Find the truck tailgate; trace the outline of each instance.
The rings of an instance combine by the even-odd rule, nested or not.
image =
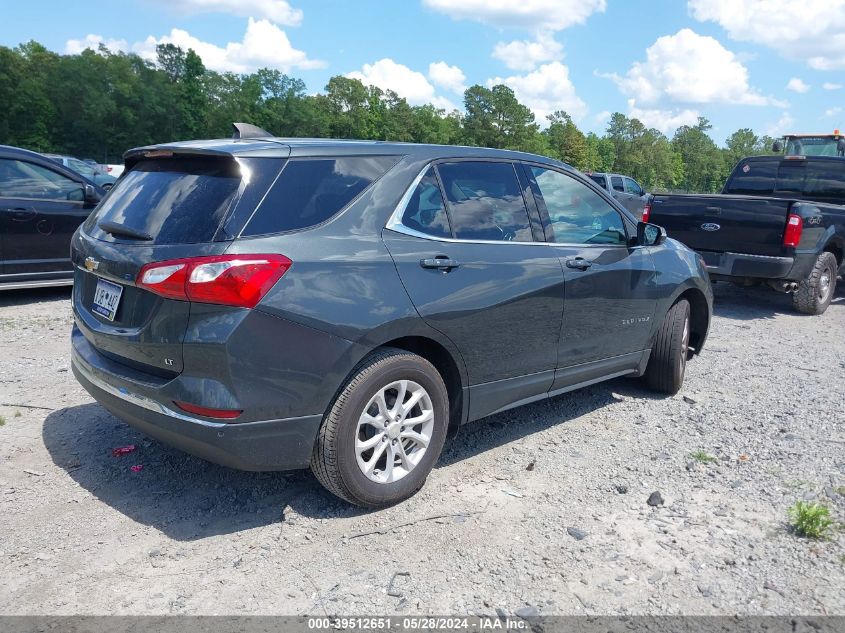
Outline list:
[[[654,195],[649,221],[664,227],[669,236],[700,252],[711,252],[720,253],[727,252],[766,256],[778,256],[783,254],[782,240],[788,212],[794,200],[781,198],[716,194],[708,195],[675,195]]]

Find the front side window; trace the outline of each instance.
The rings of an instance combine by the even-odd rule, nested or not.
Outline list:
[[[433,168],[429,168],[412,195],[404,211],[402,218],[402,223],[405,227],[436,237],[448,238],[452,236],[450,225],[439,186]]]
[[[624,192],[623,181],[621,177],[617,176],[612,176],[611,181],[612,187],[614,191]]]
[[[24,161],[8,159],[0,159],[0,197],[45,200],[73,201],[80,202],[84,200],[84,191],[81,184],[73,181],[65,176],[42,166]]]
[[[627,191],[632,194],[638,196],[643,196],[643,191],[637,182],[630,178],[625,178],[624,180]]]
[[[533,240],[529,223],[528,214],[513,164],[505,162],[481,162],[463,161],[440,164],[438,168],[448,205],[454,236],[459,239],[473,240],[529,242]]]
[[[556,243],[623,245],[627,243],[627,236],[621,215],[597,193],[584,184],[563,173],[531,165],[530,170],[541,198],[537,203],[543,203],[548,213],[552,231],[549,240]]]

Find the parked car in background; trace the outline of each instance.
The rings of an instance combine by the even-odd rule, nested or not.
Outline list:
[[[502,150],[360,141],[276,139],[252,130],[253,137],[167,144],[128,151],[126,173],[72,240],[74,269],[72,368],[78,380],[105,408],[148,434],[214,462],[249,470],[280,470],[311,467],[320,482],[339,497],[367,507],[385,506],[409,497],[423,485],[448,435],[465,422],[615,377],[641,375],[653,390],[669,394],[681,389],[687,360],[702,350],[711,318],[712,292],[701,258],[653,225],[644,224],[577,171],[544,157]]]
[[[740,160],[725,184],[722,195],[654,195],[648,220],[665,227],[669,234],[697,251],[703,256],[712,277],[747,285],[763,282],[777,290],[792,293],[795,310],[810,314],[821,314],[827,309],[834,294],[838,274],[845,273],[845,158],[830,156],[751,156]]]
[[[619,174],[614,174],[599,172],[590,172],[585,174],[602,188],[607,191],[627,209],[638,218],[642,218],[642,214],[650,199],[650,194],[646,193],[637,181],[630,177]]]
[[[71,237],[81,222],[85,220],[104,194],[104,190],[83,176],[40,154],[15,147],[0,146],[0,290],[68,284],[72,283],[72,266],[69,258]]]
[[[108,174],[115,178],[119,178],[124,170],[124,166],[121,162],[121,164],[107,164],[104,166]]]
[[[80,174],[101,187],[105,190],[111,189],[117,177],[107,173],[100,169],[98,164],[91,165],[90,163],[70,156],[51,154],[44,154],[49,158]]]

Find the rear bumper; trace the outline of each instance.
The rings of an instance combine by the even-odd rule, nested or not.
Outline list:
[[[779,279],[799,281],[807,277],[815,259],[815,254],[799,252],[793,257],[764,256],[748,254],[726,252],[722,253],[705,251],[698,252],[704,258],[708,273],[715,278],[740,278]]]
[[[99,354],[75,327],[72,338],[72,369],[76,378],[95,400],[114,415],[143,432],[169,445],[212,462],[242,470],[290,470],[308,467],[322,414],[293,418],[236,423],[221,422],[192,417],[155,398],[156,385],[131,380],[109,370],[110,360]]]

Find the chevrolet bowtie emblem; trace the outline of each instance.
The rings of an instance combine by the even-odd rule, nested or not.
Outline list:
[[[99,262],[91,257],[87,257],[84,262],[85,269],[91,272],[97,270],[99,266]]]

